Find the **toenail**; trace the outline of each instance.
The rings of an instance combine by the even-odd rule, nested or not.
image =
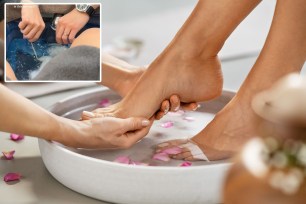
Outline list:
[[[165,115],[169,112],[169,107],[168,105],[164,112],[164,116]]]

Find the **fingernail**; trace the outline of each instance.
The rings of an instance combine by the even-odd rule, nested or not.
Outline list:
[[[196,107],[192,110],[194,111],[201,107],[200,103],[199,105],[198,103],[197,107]]]
[[[147,126],[151,123],[150,122],[149,120],[143,120],[142,122],[142,126],[146,127]]]
[[[164,112],[164,116],[165,115],[169,112],[169,107],[168,105]]]
[[[160,143],[162,144],[158,144],[157,147],[164,147],[169,146],[169,143]]]
[[[159,149],[154,152],[158,153],[162,151],[161,150]]]
[[[177,112],[179,110],[179,106],[175,108],[174,111]]]
[[[95,117],[95,114],[91,112],[87,111],[83,111],[83,115],[85,115],[87,117],[91,118]]]

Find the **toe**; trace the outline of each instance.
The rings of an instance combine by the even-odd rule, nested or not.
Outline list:
[[[190,156],[185,158],[184,160],[187,161],[196,161],[198,159],[195,159],[192,155]]]
[[[164,112],[160,111],[156,113],[155,116],[155,120],[159,120],[165,115]]]
[[[188,140],[183,139],[179,139],[177,140],[172,140],[158,144],[157,146],[156,144],[156,149],[163,149],[171,147],[178,146],[184,144],[188,142]]]
[[[192,155],[190,151],[186,151],[188,152],[184,152],[176,155],[170,156],[172,158],[178,160],[185,160],[185,158],[193,157],[192,156]]]
[[[184,104],[180,107],[182,107],[182,110],[189,111],[193,111],[197,110],[198,106],[198,104],[196,103],[187,103],[189,104]]]

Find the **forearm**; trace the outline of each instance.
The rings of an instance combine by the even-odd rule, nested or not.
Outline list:
[[[61,137],[63,128],[63,125],[67,119],[63,119],[43,109],[37,105],[33,103],[27,99],[11,91],[2,85],[0,85],[0,99],[1,103],[0,108],[0,130],[5,132],[9,132],[26,135],[38,137],[46,139],[51,140],[61,141]]]

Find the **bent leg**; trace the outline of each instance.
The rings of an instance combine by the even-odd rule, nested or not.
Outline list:
[[[100,29],[98,28],[90,28],[81,33],[73,42],[71,46],[72,47],[74,47],[84,45],[91,46],[95,47],[100,48],[101,43],[100,42]]]
[[[227,158],[239,150],[248,139],[254,136],[258,127],[260,119],[253,111],[251,107],[251,102],[255,94],[263,90],[268,88],[275,82],[282,77],[292,72],[300,72],[306,58],[306,0],[297,0],[293,1],[287,0],[278,0],[276,6],[272,24],[263,49],[260,54],[255,64],[235,97],[224,109],[219,112],[211,123],[199,133],[190,140],[199,146],[210,160],[215,160]],[[175,155],[177,159],[182,159],[193,160],[195,159],[190,151],[185,149],[184,154]],[[178,146],[186,142],[168,141],[168,146],[162,148],[167,148],[170,146]]]

